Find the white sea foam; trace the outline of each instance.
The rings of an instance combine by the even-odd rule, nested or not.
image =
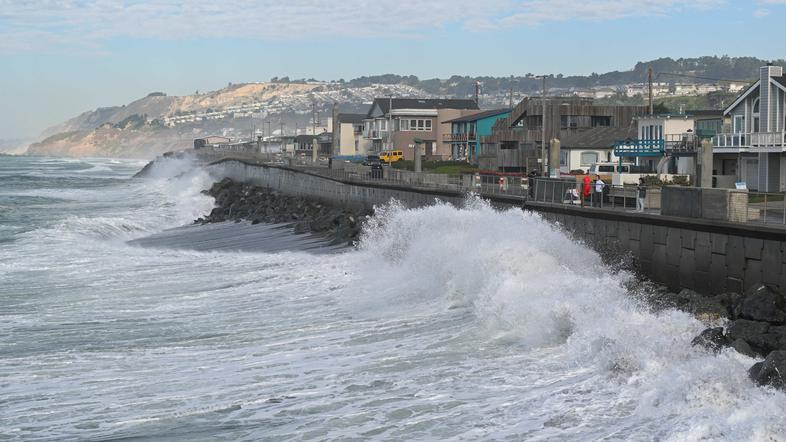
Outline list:
[[[0,248],[0,272],[4,277],[0,299],[0,339],[1,438],[50,439],[107,439],[112,438],[272,440],[293,439],[478,440],[782,440],[786,394],[753,386],[745,372],[754,361],[730,351],[715,356],[689,344],[704,325],[688,315],[674,311],[653,313],[626,292],[625,283],[632,275],[605,267],[599,256],[535,215],[513,210],[500,212],[473,198],[461,210],[445,204],[410,210],[394,204],[380,209],[365,230],[359,250],[332,255],[201,252],[131,247],[124,240],[189,222],[210,210],[213,200],[199,192],[210,185],[211,178],[181,162],[171,162],[144,180],[112,181],[96,193],[77,193],[50,222]]]

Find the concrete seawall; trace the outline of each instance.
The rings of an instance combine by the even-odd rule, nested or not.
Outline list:
[[[291,195],[318,199],[351,207],[371,208],[375,205],[386,204],[392,197],[408,207],[415,207],[433,204],[436,199],[460,206],[467,194],[456,191],[440,190],[382,183],[365,182],[361,183],[347,182],[310,172],[282,166],[259,165],[238,160],[223,160],[207,166],[209,171],[215,176],[266,187]],[[505,206],[521,206],[521,199],[500,197],[494,199],[493,204]]]
[[[605,255],[609,253],[630,259],[637,270],[654,281],[674,289],[689,288],[704,293],[740,292],[761,282],[786,290],[786,229],[755,225],[657,215],[648,215],[532,202],[525,205],[526,209],[536,211],[547,220],[558,223],[569,233]],[[267,187],[292,195],[321,199],[337,204],[367,207],[387,203],[392,197],[410,207],[433,204],[436,199],[459,205],[466,199],[463,193],[392,185],[388,183],[377,184],[346,182],[286,167],[258,165],[236,160],[224,160],[207,166],[213,175]],[[521,206],[521,199],[501,197],[490,198],[493,204],[500,207]]]
[[[701,293],[741,292],[754,285],[764,283],[786,290],[786,229],[765,226],[632,213],[592,210],[541,203],[528,203],[527,208],[538,211],[546,219],[560,224],[564,229],[597,250],[629,255],[640,272],[655,281],[673,288],[689,288]]]

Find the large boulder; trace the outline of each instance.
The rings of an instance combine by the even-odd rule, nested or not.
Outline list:
[[[757,355],[766,356],[769,352],[777,350],[786,350],[786,327],[782,326],[772,326],[768,323],[759,321],[754,321],[743,319],[739,319],[729,324],[726,335],[730,342],[734,342],[738,340],[746,342]]]
[[[786,299],[780,292],[768,286],[761,284],[746,292],[744,297],[739,300],[734,307],[733,312],[735,318],[739,318],[781,324],[786,324]]]
[[[749,371],[750,378],[760,386],[771,386],[776,388],[783,389],[786,385],[786,351],[773,351],[768,355],[764,361],[754,364]]]
[[[759,356],[757,352],[745,341],[741,339],[737,339],[731,342],[730,346],[739,353],[749,357],[755,357]]]
[[[722,348],[728,346],[730,343],[727,337],[724,335],[722,327],[710,328],[706,329],[691,341],[693,346],[701,346],[716,353],[720,352]]]

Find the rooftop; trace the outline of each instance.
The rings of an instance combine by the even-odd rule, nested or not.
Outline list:
[[[650,118],[661,119],[678,119],[701,118],[722,118],[723,114],[723,110],[687,110],[681,113],[677,112],[661,113],[653,115],[641,115],[634,118],[641,119],[646,119]]]
[[[468,110],[479,109],[477,103],[471,99],[422,99],[400,98],[393,98],[392,103],[393,109],[459,109]],[[375,98],[366,118],[371,118],[371,113],[376,105],[383,113],[387,114],[389,111],[391,99],[387,98]]]
[[[636,138],[638,130],[634,127],[618,128],[620,127],[596,127],[590,129],[574,132],[560,138],[561,147],[568,148],[610,149],[617,141]]]
[[[477,121],[481,119],[502,114],[509,113],[513,110],[509,108],[503,108],[501,109],[495,109],[483,111],[473,114],[446,121],[446,123],[463,122],[470,122]]]
[[[342,123],[359,124],[366,118],[366,114],[346,113],[338,113],[338,121]]]

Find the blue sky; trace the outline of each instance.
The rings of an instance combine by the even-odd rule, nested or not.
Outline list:
[[[275,76],[310,77],[327,80],[385,73],[413,74],[423,78],[463,75],[584,74],[629,69],[638,61],[668,56],[673,58],[708,55],[754,56],[766,59],[785,58],[782,29],[786,13],[786,0],[696,0],[689,2],[670,0],[360,0],[325,1],[321,0],[192,0],[185,2],[170,0],[50,0],[34,1],[0,0],[0,138],[35,137],[46,127],[96,107],[124,104],[155,90],[177,95],[221,88],[229,82],[263,81]]]

